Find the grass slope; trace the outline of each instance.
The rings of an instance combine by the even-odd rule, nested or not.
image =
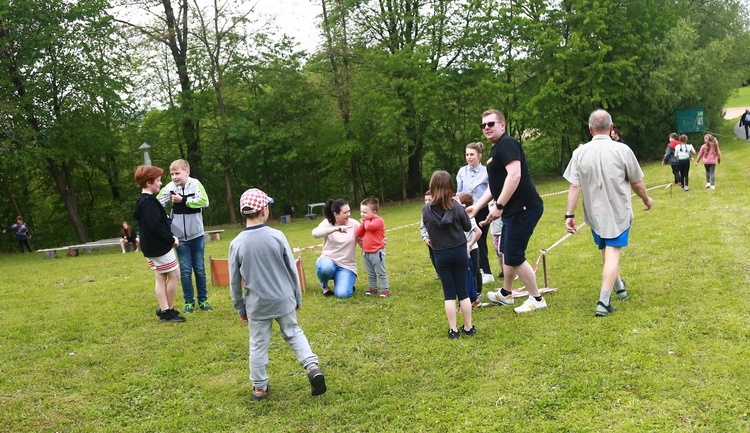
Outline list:
[[[329,393],[311,399],[306,377],[275,326],[271,345],[269,374],[273,390],[266,402],[251,402],[247,360],[247,329],[232,309],[227,288],[208,287],[216,312],[196,312],[183,324],[160,324],[154,314],[153,278],[141,254],[121,254],[117,247],[75,257],[46,260],[41,253],[0,255],[2,271],[0,322],[3,340],[0,362],[0,431],[153,432],[219,431],[292,432],[369,432],[540,431],[544,432],[747,431],[750,336],[748,274],[750,263],[747,222],[750,151],[745,142],[722,138],[723,162],[717,169],[717,190],[704,189],[703,167],[691,168],[692,189],[688,192],[659,188],[650,191],[656,207],[643,213],[638,198],[630,245],[623,254],[622,274],[628,282],[629,302],[612,301],[620,311],[602,320],[593,316],[600,280],[600,257],[586,229],[548,251],[548,284],[560,290],[547,296],[549,308],[519,317],[508,307],[482,308],[473,312],[478,336],[448,341],[442,294],[415,225],[388,232],[388,268],[393,295],[387,299],[364,297],[366,279],[362,267],[355,297],[344,301],[322,297],[315,281],[314,262],[320,250],[303,250],[308,286],[299,320],[328,377]],[[565,193],[545,197],[545,212],[528,249],[529,261],[564,236]],[[419,222],[421,203],[385,207],[381,213],[390,228]],[[296,248],[316,244],[309,231],[319,221],[277,225]],[[659,164],[644,165],[647,187],[669,183],[671,170]],[[228,244],[239,229],[230,228],[220,241],[207,244],[207,256],[226,257]],[[567,190],[565,181],[539,184],[542,195]]]

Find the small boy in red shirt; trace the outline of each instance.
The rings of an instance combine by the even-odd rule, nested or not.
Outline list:
[[[377,198],[371,197],[362,201],[360,206],[361,224],[355,234],[357,238],[362,238],[362,251],[363,260],[368,277],[370,289],[365,294],[370,296],[378,293],[378,282],[381,290],[380,297],[389,297],[389,283],[385,268],[385,261],[386,257],[385,246],[385,225],[383,219],[378,215],[379,203]]]

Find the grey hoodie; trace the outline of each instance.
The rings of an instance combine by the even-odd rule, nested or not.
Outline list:
[[[423,206],[422,213],[423,222],[434,250],[444,250],[467,244],[465,233],[471,230],[471,223],[464,209],[460,204],[454,203],[452,209],[445,210],[437,206],[426,204]]]

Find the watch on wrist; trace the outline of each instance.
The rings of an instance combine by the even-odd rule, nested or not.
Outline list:
[[[575,215],[573,214],[566,214],[565,217],[566,220],[570,218],[575,218]]]
[[[503,210],[504,209],[504,205],[496,202],[495,205],[496,208],[500,210]]]

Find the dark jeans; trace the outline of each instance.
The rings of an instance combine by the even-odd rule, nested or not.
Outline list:
[[[490,228],[490,224],[486,224],[484,227],[480,226],[482,233],[480,238],[477,242],[479,253],[479,266],[484,273],[490,275],[492,274],[488,257],[487,237]],[[478,224],[486,219],[489,213],[489,207],[486,206],[477,212],[475,219],[476,223]],[[481,293],[480,289],[477,290]]]
[[[679,165],[679,171],[680,181],[684,187],[688,187],[688,178],[690,167],[691,160],[689,159],[680,160]]]
[[[674,183],[679,183],[681,180],[681,178],[679,170],[679,165],[677,164],[673,165],[671,165],[671,168],[673,173],[674,179]]]
[[[18,239],[17,240],[21,254],[25,253],[24,252],[24,245],[26,246],[29,252],[32,252],[28,239],[22,239],[24,240]]]
[[[444,294],[444,300],[455,300],[457,297],[459,301],[468,298],[467,282],[468,262],[466,251],[466,245],[463,244],[456,247],[442,250],[434,250],[435,262],[442,285]]]

